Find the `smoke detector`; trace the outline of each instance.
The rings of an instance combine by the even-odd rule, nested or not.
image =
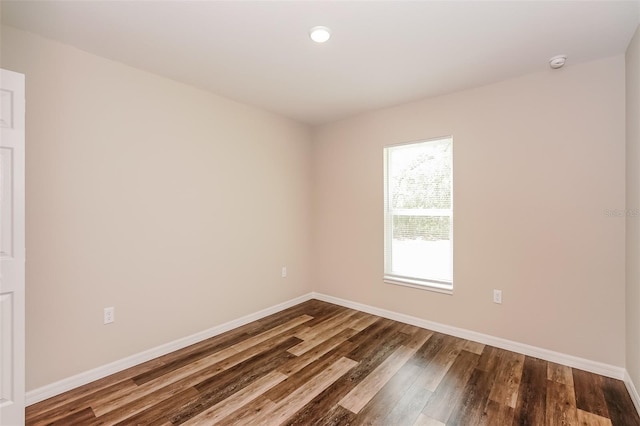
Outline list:
[[[552,69],[558,69],[564,66],[566,61],[567,57],[566,55],[558,55],[553,57],[549,59],[549,64]]]

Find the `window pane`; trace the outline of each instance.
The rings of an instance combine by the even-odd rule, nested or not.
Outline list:
[[[451,172],[452,168],[451,153],[451,140],[445,140],[419,144],[415,144],[393,148],[390,153],[389,176],[389,189],[391,196],[390,205],[391,209],[410,209],[414,208],[431,209],[448,209],[451,205]]]
[[[448,281],[452,281],[451,270],[451,251],[450,228],[451,221],[449,217],[401,216],[393,216],[392,260],[391,265],[392,273],[409,277],[421,278]]]
[[[443,216],[419,216],[393,215],[393,239],[403,240],[404,239],[432,241],[443,240],[450,240],[450,218]]]

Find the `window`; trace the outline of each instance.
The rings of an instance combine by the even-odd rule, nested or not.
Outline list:
[[[388,147],[384,147],[384,223],[385,229],[384,262],[384,278],[386,282],[420,287],[450,293],[453,287],[452,268],[453,264],[452,253],[452,137],[438,139]]]

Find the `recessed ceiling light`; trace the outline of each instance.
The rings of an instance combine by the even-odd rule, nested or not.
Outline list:
[[[549,63],[551,68],[554,69],[558,69],[564,66],[566,61],[567,57],[566,55],[558,55],[551,58],[550,57]]]
[[[328,27],[322,26],[317,26],[310,29],[309,33],[310,37],[314,42],[319,43],[323,43],[327,41],[331,36],[331,31]]]

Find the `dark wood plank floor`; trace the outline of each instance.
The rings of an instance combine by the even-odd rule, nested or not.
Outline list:
[[[26,408],[28,425],[62,424],[67,425],[210,425],[214,424],[267,425],[466,425],[585,425],[640,426],[640,420],[623,382],[511,352],[408,325],[319,301],[312,300],[239,328]]]

